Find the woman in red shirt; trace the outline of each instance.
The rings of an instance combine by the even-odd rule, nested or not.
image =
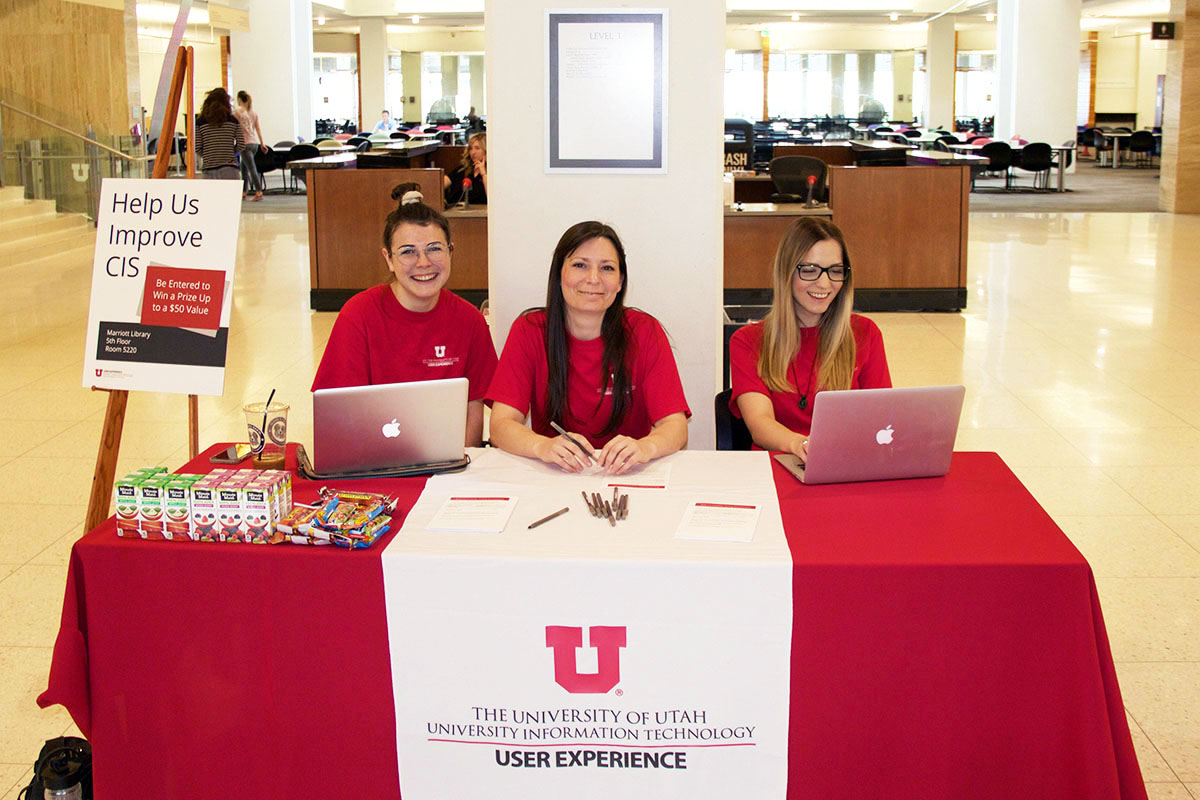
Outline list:
[[[762,321],[740,328],[729,341],[732,384],[731,412],[744,419],[756,445],[769,450],[789,452],[806,461],[813,399],[817,391],[891,387],[891,382],[881,332],[870,319],[852,313],[853,283],[850,260],[842,232],[832,222],[818,217],[800,217],[787,231],[776,252],[773,274],[774,295],[771,309]]]
[[[400,202],[385,223],[382,254],[393,276],[391,281],[356,294],[343,306],[334,325],[311,388],[318,389],[462,377],[469,380],[466,446],[478,446],[482,441],[483,398],[498,361],[487,325],[476,307],[444,288],[450,276],[452,247],[448,222],[440,212],[424,203],[416,183],[397,185],[391,196]]]
[[[514,321],[486,399],[492,406],[490,437],[494,445],[519,455],[534,457],[572,472],[583,470],[592,461],[566,437],[555,433],[550,422],[556,422],[585,447],[598,449],[597,463],[611,474],[621,474],[637,464],[672,453],[686,445],[689,410],[670,345],[660,324],[652,316],[623,305],[627,284],[626,256],[618,236],[610,226],[595,221],[575,224],[562,235],[552,258],[545,308],[527,312]],[[524,426],[525,417],[531,417],[531,429]]]

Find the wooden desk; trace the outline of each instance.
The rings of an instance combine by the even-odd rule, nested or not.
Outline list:
[[[412,141],[397,140],[378,146],[372,144],[372,150],[357,154],[356,161],[358,168],[377,168],[394,169],[421,168],[429,166],[430,157],[440,146],[439,141]]]

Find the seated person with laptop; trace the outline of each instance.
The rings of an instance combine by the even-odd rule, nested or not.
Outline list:
[[[492,408],[490,434],[493,445],[518,455],[536,458],[570,472],[579,472],[595,461],[609,474],[619,474],[649,460],[674,453],[686,445],[690,413],[670,344],[660,323],[650,315],[623,305],[628,280],[625,252],[615,231],[603,223],[591,221],[574,225],[561,236],[552,258],[545,308],[526,312],[513,323],[487,397]],[[528,415],[532,429],[523,424]],[[592,447],[601,448],[595,457]]]
[[[449,224],[440,212],[425,204],[416,182],[397,186],[391,194],[400,204],[387,218],[383,234],[383,257],[392,274],[392,280],[359,293],[348,301],[338,315],[312,385],[312,390],[459,378],[468,380],[465,446],[480,446],[482,439],[483,399],[498,361],[484,317],[474,306],[444,288],[450,276],[452,247]]]
[[[786,233],[776,252],[773,274],[774,297],[771,309],[763,320],[740,328],[729,341],[732,382],[731,412],[744,420],[756,445],[765,449],[794,454],[801,462],[806,461],[815,395],[822,390],[868,389],[892,387],[881,332],[872,320],[852,313],[853,285],[850,260],[842,232],[831,222],[818,216],[799,217]]]

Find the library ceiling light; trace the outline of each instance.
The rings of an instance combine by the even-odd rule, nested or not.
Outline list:
[[[411,16],[411,22],[415,25],[420,23],[420,16],[415,14]]]
[[[324,25],[326,22],[326,18],[323,16],[318,16],[317,21],[318,25]]]
[[[801,15],[797,12],[793,12],[791,15],[791,19],[794,23],[795,22],[799,21]]]
[[[892,12],[888,14],[890,21],[894,22],[898,21],[900,15],[896,12]]]
[[[989,12],[985,14],[985,20],[990,23],[995,21],[996,16],[994,12]]]

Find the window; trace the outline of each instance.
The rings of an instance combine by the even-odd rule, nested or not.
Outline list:
[[[998,83],[995,54],[988,52],[959,52],[957,59],[955,90],[955,113],[958,118],[975,118],[981,120],[995,115]]]
[[[737,118],[752,121],[760,119],[762,111],[762,57],[760,51],[731,51],[726,51],[724,89],[724,112],[726,118]]]

